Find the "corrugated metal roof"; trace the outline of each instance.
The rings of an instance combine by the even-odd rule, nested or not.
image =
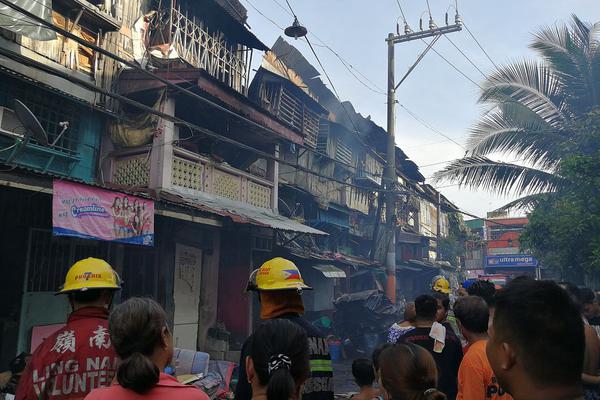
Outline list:
[[[183,203],[199,210],[230,218],[233,222],[245,224],[250,224],[279,230],[319,235],[329,235],[321,231],[274,213],[269,209],[255,207],[249,204],[212,195],[207,193],[185,194],[179,193],[172,191],[161,191],[160,197],[167,200],[175,202]]]
[[[342,270],[332,265],[327,264],[323,264],[321,265],[317,265],[313,266],[313,268],[323,273],[324,276],[328,278],[346,278],[346,273]]]

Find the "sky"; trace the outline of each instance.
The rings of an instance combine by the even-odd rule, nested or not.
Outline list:
[[[389,32],[395,32],[397,19],[403,24],[397,0],[288,0],[300,21],[310,32],[308,37],[342,99],[351,101],[358,112],[371,118],[382,127],[386,127],[386,98],[384,93],[387,83],[387,46],[385,40]],[[433,52],[429,52],[398,90],[397,99],[400,105],[397,110],[396,142],[421,169],[422,174],[429,178],[447,162],[465,155],[465,141],[471,128],[485,110],[485,106],[477,103],[483,76],[446,38],[441,38],[433,47],[475,83],[470,81]],[[533,33],[545,26],[569,22],[571,14],[577,14],[583,21],[594,22],[600,21],[600,0],[457,0],[460,16],[496,65],[536,56],[529,48]],[[253,32],[270,47],[282,33],[279,27],[287,27],[294,21],[284,0],[240,0],[248,10],[248,22]],[[462,210],[480,216],[505,204],[513,198],[482,191],[473,191],[442,183],[437,188]],[[493,65],[466,30],[448,35],[458,47],[485,75],[493,71]],[[422,41],[396,44],[396,78],[402,77],[426,46]],[[419,19],[423,15],[424,27],[428,26],[427,0],[399,0],[407,21],[414,31],[419,28]],[[447,9],[453,22],[455,0],[429,0],[432,16],[439,26],[443,25]],[[320,69],[305,40],[285,39],[297,47],[316,68]],[[367,85],[359,82],[333,53],[322,45],[328,45],[353,67],[352,71]],[[433,128],[437,133],[421,124],[407,110]],[[452,138],[458,145],[443,137],[440,133]],[[506,155],[505,160],[512,161],[512,157]]]

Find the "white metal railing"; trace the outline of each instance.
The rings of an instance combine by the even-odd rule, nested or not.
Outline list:
[[[180,8],[172,8],[171,13],[172,44],[181,58],[193,66],[207,71],[210,75],[241,93],[247,94],[248,85],[249,65],[248,58],[252,50],[240,45],[230,45],[226,40],[222,32],[209,33],[202,21],[194,16],[190,19],[188,15],[182,13]]]

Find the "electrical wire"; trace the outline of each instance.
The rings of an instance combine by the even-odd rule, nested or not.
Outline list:
[[[444,35],[445,38],[460,52],[475,69],[485,78],[487,78],[487,75],[470,59],[447,35]]]
[[[445,57],[434,48],[430,49],[441,58],[460,74],[472,83],[478,87],[483,91],[483,87],[472,79],[461,70],[457,67]],[[428,44],[425,40],[421,39],[425,44]]]
[[[54,31],[76,42],[92,49],[133,69],[143,73],[173,89],[210,105],[235,117],[260,128],[271,132],[279,136],[278,133],[224,107],[189,90],[173,83],[168,80],[142,68],[136,64],[94,44],[90,43],[66,30],[56,26],[33,14],[11,3],[7,0],[0,0],[0,4],[6,4],[11,8],[32,19]],[[320,153],[305,146],[301,146],[318,155],[329,160],[356,170],[356,167],[332,158],[325,154]],[[111,94],[101,93],[110,96]],[[38,2],[37,0],[31,0]]]
[[[482,51],[488,59],[497,70],[499,70],[498,66],[493,60],[488,53],[470,30],[463,20],[463,25],[471,37]]]
[[[404,109],[409,115],[421,124],[430,130],[439,135],[447,139],[453,143],[460,147],[464,150],[467,151],[467,149],[461,144],[449,136],[445,134],[439,130],[435,128],[430,124],[425,121],[417,115],[402,104],[399,103],[400,107]]]
[[[430,18],[431,20],[432,16],[430,5],[429,0],[426,0],[426,3],[427,5]]]
[[[400,1],[401,0],[396,0],[396,2],[400,10],[402,17],[404,21],[405,22],[406,22],[406,18],[402,7]]]
[[[288,6],[294,17],[296,17],[296,15],[288,0],[285,0]]]
[[[386,96],[386,92],[371,80],[364,74],[353,66],[350,62],[343,57],[335,50],[311,30],[307,33],[314,37],[317,41],[321,43],[320,45],[313,43],[313,46],[323,47],[329,50],[340,62],[344,67],[359,83],[372,92]],[[277,0],[273,0],[278,6],[290,16],[294,17],[294,15]],[[277,27],[282,30],[284,30],[271,19],[266,17],[263,13],[257,10],[255,6],[251,4],[252,8],[258,12]],[[250,4],[249,0],[246,1]],[[367,81],[370,85],[366,83]]]
[[[184,120],[164,113],[124,96],[101,89],[90,83],[52,69],[52,67],[46,66],[40,63],[30,60],[26,57],[0,47],[0,54],[20,62],[25,65],[29,64],[56,76],[66,79],[69,78],[71,82],[90,90],[95,91],[128,104],[149,113],[170,121],[176,124],[188,127],[190,130],[201,133],[216,140],[227,143],[262,157],[263,158],[272,160],[291,167],[303,172],[347,186],[363,190],[370,190],[378,192],[391,192],[388,190],[371,188],[371,187],[354,184],[321,174],[299,165],[279,158],[250,146],[236,141],[227,137],[223,136]],[[163,145],[165,145],[179,141],[177,139]],[[88,105],[93,108],[97,106]]]

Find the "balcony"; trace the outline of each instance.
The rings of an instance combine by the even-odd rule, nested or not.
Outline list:
[[[187,64],[193,68],[202,69],[220,82],[242,94],[247,95],[249,84],[249,73],[253,48],[264,50],[268,48],[260,41],[238,21],[220,7],[210,2],[202,2],[180,1],[176,8],[167,8],[160,12],[165,16],[160,18],[156,27],[151,33],[150,40],[151,46],[150,50],[153,57],[166,63],[179,60]]]
[[[364,162],[361,163],[361,166],[357,172],[356,181],[363,181],[372,185],[379,186],[381,185],[383,172],[383,164],[377,160],[369,153],[365,154]]]
[[[170,170],[170,187],[165,188],[191,196],[204,193],[248,204],[258,208],[271,209],[275,207],[272,200],[273,188],[273,183],[265,179],[237,169],[222,163],[218,163],[208,158],[178,147],[174,147],[171,164],[166,170]],[[111,175],[113,183],[133,187],[148,187],[150,183],[150,160],[148,156],[149,147],[136,148],[138,149],[122,152],[113,158]]]

